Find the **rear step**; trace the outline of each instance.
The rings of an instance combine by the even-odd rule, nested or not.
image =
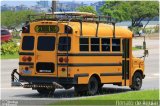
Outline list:
[[[24,81],[20,81],[15,75],[16,73],[19,77],[21,75],[17,72],[17,68],[16,70],[15,68],[11,74],[11,79],[12,83],[11,81],[11,86],[16,87],[24,86],[22,87],[25,88],[34,88],[32,89],[41,88],[58,88],[62,89],[63,87],[63,86],[55,82],[53,82],[49,84],[21,84],[23,83],[20,83]]]
[[[53,84],[25,84],[24,83],[23,88],[34,88],[32,89],[41,88],[50,88],[48,89],[57,88],[62,89],[64,87],[59,84],[55,82],[51,83]]]

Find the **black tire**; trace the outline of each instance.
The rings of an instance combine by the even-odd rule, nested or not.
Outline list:
[[[101,89],[102,89],[102,88],[104,84],[102,84],[100,83],[98,88]]]
[[[132,85],[129,87],[133,90],[140,90],[142,85],[142,75],[138,72],[136,72],[132,78]]]
[[[91,77],[88,84],[88,89],[87,94],[90,95],[95,95],[98,91],[99,87],[99,83],[97,79],[95,77]]]
[[[72,85],[64,85],[62,86],[66,89],[70,89],[74,86]]]
[[[50,89],[44,88],[38,88],[37,90],[39,94],[44,95],[53,95],[55,90],[55,88]]]
[[[86,94],[87,90],[87,86],[89,85],[83,84],[81,85],[75,85],[74,88],[76,97],[77,96],[87,95]]]

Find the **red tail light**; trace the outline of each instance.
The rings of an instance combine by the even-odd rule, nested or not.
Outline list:
[[[65,68],[62,68],[63,73],[65,70]]]
[[[66,58],[64,58],[64,62],[69,62],[69,60],[66,56]]]
[[[25,67],[25,70],[29,70],[29,68],[27,67]]]
[[[32,59],[31,57],[28,57],[28,60],[29,62],[33,60]]]
[[[25,56],[23,56],[22,59],[22,61],[27,61],[27,57]]]
[[[63,62],[63,58],[61,56],[59,59],[59,62]]]

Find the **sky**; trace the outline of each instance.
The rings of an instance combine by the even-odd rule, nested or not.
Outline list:
[[[18,0],[20,1],[16,0],[8,0],[10,1],[6,0],[2,0],[1,3],[1,5],[8,4],[6,5],[13,6],[17,6],[22,4],[27,6],[31,6],[36,5],[36,0],[32,1],[30,0],[26,1],[28,0],[23,1],[25,0]],[[37,1],[38,1],[39,0],[37,0]]]
[[[39,1],[50,1],[50,2],[53,0],[0,0],[1,1],[1,5],[7,4],[7,5],[11,6],[15,6],[22,5],[31,6],[36,5],[36,2]],[[82,1],[87,4],[90,4],[92,2],[101,1],[103,0],[56,0],[59,1],[77,1],[75,2],[79,1],[77,2],[82,2]],[[86,3],[86,1],[87,1],[87,2]]]

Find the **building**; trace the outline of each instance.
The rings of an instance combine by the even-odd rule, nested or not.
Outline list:
[[[49,1],[39,1],[38,0],[37,5],[43,8],[48,8],[49,6]]]
[[[80,6],[84,6],[87,5],[82,2],[73,2],[75,1],[70,2],[72,1],[68,2],[70,1],[66,2],[62,1],[64,2],[57,2],[57,6],[56,11],[76,11],[76,8]]]
[[[91,6],[93,6],[97,12],[97,13],[101,14],[100,8],[105,4],[105,1],[97,1],[99,2],[91,3]]]

